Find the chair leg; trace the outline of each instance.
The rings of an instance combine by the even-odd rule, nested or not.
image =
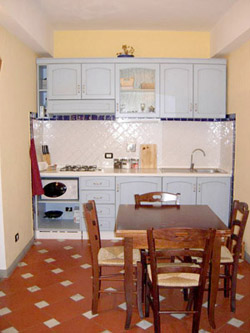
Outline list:
[[[193,290],[194,298],[194,308],[193,310],[197,312],[193,315],[192,332],[193,333],[197,333],[199,332],[200,318],[201,317],[202,301],[203,297],[200,295],[198,295],[202,292],[199,289]]]
[[[232,269],[233,269],[232,275],[231,286],[231,299],[230,304],[231,312],[235,312],[236,310],[236,291],[237,277],[237,273],[238,269],[237,268],[237,264],[234,264]]]
[[[153,310],[154,326],[154,332],[156,333],[160,333],[161,331],[160,326],[160,322],[159,305],[159,297],[158,299],[154,297],[153,302]]]
[[[142,287],[144,276],[143,267],[141,262],[138,262],[137,265],[137,300],[137,304],[138,310],[140,317],[140,318],[144,318],[142,307],[142,303],[143,293]]]
[[[188,301],[189,300],[189,296],[188,289],[186,288],[183,289],[184,301]]]
[[[148,276],[146,275],[145,291],[145,317],[149,317],[150,307],[149,299],[150,297],[150,291],[148,283]]]
[[[93,277],[92,298],[92,312],[93,314],[97,314],[98,302],[99,296],[100,284],[99,275],[94,275]]]
[[[192,308],[193,303],[194,299],[194,293],[193,289],[190,289],[188,300],[188,302],[186,308],[187,311],[190,311]]]
[[[224,278],[224,297],[227,298],[229,297],[229,293],[230,283],[230,267],[229,265],[225,265],[224,270],[224,276],[225,274],[226,278]]]

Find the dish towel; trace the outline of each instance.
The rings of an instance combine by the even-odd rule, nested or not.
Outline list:
[[[32,194],[33,196],[37,195],[41,195],[45,193],[44,192],[40,176],[40,174],[37,159],[35,145],[33,137],[31,140],[30,151],[31,164],[32,182]]]

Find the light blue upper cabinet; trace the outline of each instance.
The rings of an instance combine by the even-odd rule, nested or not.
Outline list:
[[[54,100],[71,99],[81,99],[81,64],[50,64],[47,69],[48,75],[48,99],[51,100],[56,99]]]
[[[225,117],[226,111],[226,65],[216,65],[208,64],[206,65],[194,65],[194,117],[203,118],[220,118]]]
[[[161,64],[161,117],[188,118],[223,118],[226,114],[226,65],[220,64],[176,64]]]
[[[175,63],[177,64],[165,64],[161,65],[161,117],[186,118],[193,118],[193,64],[181,64]]]
[[[82,99],[115,99],[115,85],[114,80],[115,76],[114,71],[114,64],[82,64]]]
[[[136,64],[117,64],[116,67],[116,117],[133,118],[155,118],[159,117],[159,64]]]

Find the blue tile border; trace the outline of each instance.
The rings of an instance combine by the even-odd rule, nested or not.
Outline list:
[[[31,113],[31,118],[33,119],[58,121],[56,120],[62,121],[60,120],[67,121],[80,121],[84,120],[85,121],[89,120],[106,121],[106,120],[115,121],[116,119],[115,114],[97,114],[99,115],[91,114],[83,114],[61,115],[54,115],[50,117],[42,118],[38,118],[36,113]],[[235,114],[229,114],[224,118],[171,118],[158,118],[162,121],[179,121],[184,122],[188,121],[195,122],[215,122],[230,121],[235,120]],[[133,118],[134,121],[138,120],[139,121],[146,118]]]

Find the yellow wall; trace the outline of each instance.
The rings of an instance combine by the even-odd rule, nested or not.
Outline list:
[[[235,181],[235,187],[234,198],[247,202],[250,206],[250,133],[250,40],[228,56],[228,113],[236,113],[236,158]],[[244,238],[246,243],[246,247],[247,253],[250,253],[250,217],[247,225]]]
[[[30,143],[29,132],[29,112],[35,112],[36,108],[36,54],[3,28],[0,25],[0,56],[3,62],[0,74],[0,134],[1,166],[2,198],[3,222],[6,258],[6,267],[0,267],[4,270],[9,267],[24,248],[33,237],[32,208],[32,198],[30,180],[30,168],[29,147]],[[18,232],[20,236],[20,240],[15,244],[15,234]]]
[[[54,35],[54,57],[102,57],[116,57],[116,53],[122,51],[121,46],[125,44],[135,47],[135,57],[175,57],[179,58],[183,57],[198,58],[210,58],[210,36],[208,32],[188,32],[166,31],[57,31]]]

